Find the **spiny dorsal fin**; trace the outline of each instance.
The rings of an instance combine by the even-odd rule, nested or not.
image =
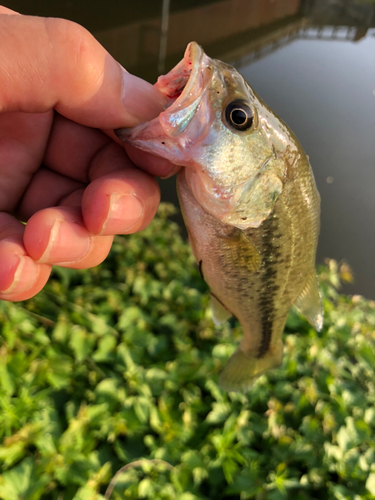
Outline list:
[[[321,331],[323,324],[323,315],[321,298],[317,279],[314,268],[308,278],[304,287],[300,293],[294,304],[298,311],[315,327],[317,331]]]
[[[210,303],[212,312],[213,320],[216,326],[220,325],[230,318],[232,315],[218,299],[211,293],[211,301]]]

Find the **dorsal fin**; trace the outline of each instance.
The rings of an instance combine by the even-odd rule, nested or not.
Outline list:
[[[317,278],[315,273],[315,269],[313,269],[308,278],[302,290],[296,300],[294,305],[301,314],[315,327],[317,331],[321,331],[323,324],[323,315],[321,298]]]

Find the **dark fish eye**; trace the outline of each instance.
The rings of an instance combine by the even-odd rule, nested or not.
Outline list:
[[[251,109],[245,102],[241,101],[232,101],[227,107],[225,111],[225,117],[228,124],[233,128],[237,130],[243,131],[249,129],[253,122],[253,114]]]

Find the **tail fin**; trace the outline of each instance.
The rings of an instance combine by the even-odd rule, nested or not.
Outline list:
[[[226,391],[248,391],[259,376],[270,369],[280,366],[282,361],[282,347],[281,344],[279,348],[267,353],[266,355],[260,358],[250,357],[245,354],[239,347],[229,360],[219,378],[219,384],[222,389]]]

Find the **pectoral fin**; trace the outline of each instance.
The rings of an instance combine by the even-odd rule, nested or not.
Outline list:
[[[234,249],[233,253],[234,257],[233,262],[233,266],[240,266],[247,269],[252,273],[256,272],[260,269],[262,262],[261,255],[245,231],[239,230],[236,229],[231,237],[222,237],[225,241],[226,246]]]
[[[277,347],[270,351],[264,356],[260,358],[250,357],[244,353],[240,346],[229,360],[219,378],[219,384],[222,389],[228,391],[248,391],[259,376],[270,369],[280,366],[282,361],[282,353],[283,351],[281,341]]]
[[[213,319],[216,326],[220,325],[229,319],[232,315],[218,299],[211,293],[211,299],[210,303],[212,312]]]
[[[246,251],[248,255],[247,259],[247,263],[248,267],[251,272],[256,272],[260,269],[262,262],[261,256],[259,252],[245,232],[241,231],[240,234],[240,238],[243,244],[246,245]]]
[[[300,293],[294,304],[298,311],[315,327],[317,331],[321,331],[323,324],[323,313],[321,300],[317,278],[314,269],[310,274],[308,279],[304,287]]]

